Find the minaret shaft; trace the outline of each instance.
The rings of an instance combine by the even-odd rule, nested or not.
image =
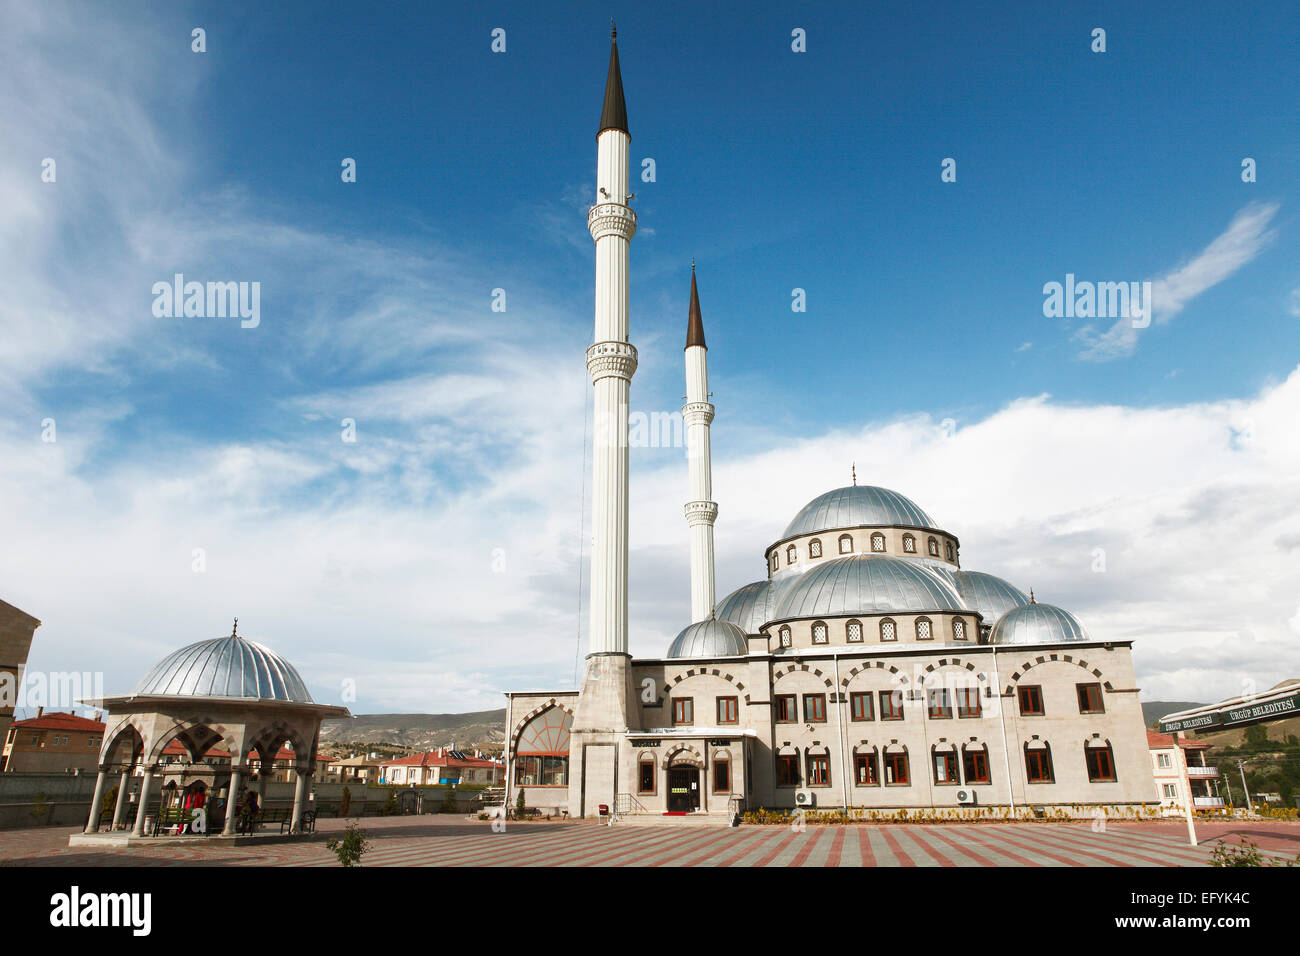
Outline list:
[[[689,497],[684,510],[690,527],[691,547],[691,595],[692,623],[712,617],[716,601],[713,527],[717,514],[717,503],[712,500],[710,427],[714,414],[708,386],[707,359],[695,280],[693,271],[687,345],[685,350],[686,402],[682,409],[687,439]]]

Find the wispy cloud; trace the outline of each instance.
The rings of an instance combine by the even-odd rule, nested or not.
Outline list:
[[[1189,302],[1208,289],[1223,281],[1257,257],[1276,235],[1268,228],[1279,207],[1277,203],[1256,203],[1247,205],[1236,214],[1227,229],[1192,259],[1151,280],[1151,306],[1155,324],[1165,324],[1180,314]],[[1079,357],[1090,360],[1105,361],[1131,355],[1135,350],[1140,329],[1135,327],[1133,318],[1122,317],[1103,333],[1098,334],[1092,326],[1081,327],[1075,337],[1087,345]]]

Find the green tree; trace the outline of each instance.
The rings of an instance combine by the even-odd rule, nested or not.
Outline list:
[[[526,811],[525,794],[524,789],[520,788],[517,795],[515,810],[516,819],[522,819]]]
[[[364,831],[355,822],[348,826],[342,839],[332,839],[326,842],[327,848],[335,853],[341,866],[346,867],[361,866],[361,858],[370,845]]]
[[[346,817],[350,814],[352,795],[349,786],[345,785],[342,791],[340,803],[340,815]]]
[[[398,811],[398,805],[396,789],[390,788],[388,794],[387,798],[381,809],[381,814],[386,816],[395,815]]]
[[[1261,724],[1255,724],[1246,729],[1245,734],[1244,745],[1252,750],[1261,750],[1268,748],[1269,740],[1267,728]]]

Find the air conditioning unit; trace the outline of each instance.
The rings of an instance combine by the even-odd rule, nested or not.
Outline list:
[[[956,793],[956,799],[959,804],[968,805],[972,805],[976,803],[976,795],[975,791],[968,789],[959,789]]]
[[[809,789],[798,789],[795,793],[795,802],[798,807],[810,807],[815,805],[815,793]]]

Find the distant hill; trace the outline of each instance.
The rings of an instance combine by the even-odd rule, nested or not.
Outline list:
[[[490,744],[500,746],[504,738],[505,709],[458,714],[386,714],[358,715],[352,718],[329,719],[322,722],[321,743],[387,743],[419,750],[425,750],[454,745],[459,749],[471,749]]]
[[[1174,702],[1158,701],[1154,702],[1141,702],[1144,722],[1149,729],[1158,730],[1157,723],[1163,716],[1204,705],[1196,702]]]

